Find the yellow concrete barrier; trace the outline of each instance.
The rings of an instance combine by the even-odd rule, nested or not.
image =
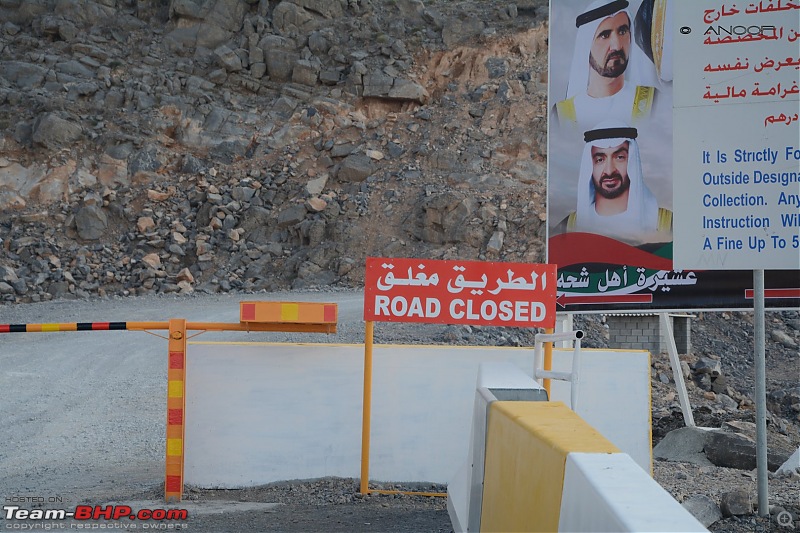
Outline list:
[[[481,522],[481,532],[529,532],[534,531],[551,532],[558,531],[558,527],[567,455],[574,452],[603,453],[619,453],[619,449],[561,402],[526,402],[498,401],[491,404],[489,415]]]

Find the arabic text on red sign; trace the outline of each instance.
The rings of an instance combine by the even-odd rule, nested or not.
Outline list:
[[[405,258],[368,258],[365,279],[365,321],[416,322],[527,327],[555,327],[556,267],[552,265],[467,261],[426,260]]]

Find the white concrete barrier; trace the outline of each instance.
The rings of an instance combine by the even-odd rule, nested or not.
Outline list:
[[[531,402],[541,392],[536,382],[513,365],[484,363],[480,367],[475,396],[470,451],[465,464],[448,484],[448,510],[455,531],[561,531],[570,532],[595,531],[706,531],[699,522],[650,477],[649,451],[644,455],[646,470],[607,438],[560,401]],[[578,404],[615,434],[617,441],[638,444],[637,439],[625,439],[635,426],[640,440],[646,432],[648,445],[650,431],[642,432],[642,420],[650,421],[649,414],[643,418],[638,402],[649,406],[649,366],[636,368],[643,358],[641,353],[634,353],[631,360],[620,351],[611,362],[589,356],[590,368],[602,360],[606,368],[590,372],[600,383],[581,381],[581,400]],[[633,412],[633,424],[621,427],[604,419],[618,418],[623,407],[626,414]],[[615,366],[630,364],[633,360],[634,372],[613,371]],[[569,371],[563,358],[555,354],[554,365]],[[569,397],[569,388],[561,386],[559,395]],[[646,392],[645,398],[635,396],[640,389]]]
[[[652,417],[650,379],[650,353],[642,350],[583,349],[580,392],[577,412],[587,423],[598,430],[622,451],[631,456],[642,469],[652,473]],[[571,370],[572,350],[564,349],[553,349],[553,371],[567,372]],[[553,380],[551,384],[552,400],[569,404],[571,389],[570,383]]]
[[[800,472],[800,446],[790,457],[787,461],[782,464],[777,471],[777,473],[785,473]]]
[[[620,453],[616,447],[561,402],[496,401],[490,404],[486,440],[481,509],[477,529],[470,523],[473,509],[467,510],[470,517],[466,530],[461,516],[452,520],[455,531],[516,532],[640,532],[644,531],[695,532],[707,531],[689,512],[680,505],[626,454]]]
[[[645,472],[626,454],[606,454],[570,453],[567,457],[563,491],[559,516],[559,531],[569,533],[580,532],[584,533],[627,532],[696,532],[707,531],[697,519],[693,516]]]

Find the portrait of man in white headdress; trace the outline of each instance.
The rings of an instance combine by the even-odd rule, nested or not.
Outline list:
[[[575,125],[578,131],[585,131],[595,124],[608,119],[621,119],[633,125],[650,116],[656,96],[659,77],[653,62],[634,40],[636,17],[632,16],[628,0],[595,0],[574,19],[577,32],[565,98],[555,103],[554,116],[562,126]]]
[[[647,243],[663,243],[672,241],[672,211],[659,206],[655,197],[645,182],[637,140],[638,133],[636,129],[621,121],[606,121],[585,132],[584,138],[585,144],[581,160],[578,187],[577,209],[572,212],[553,229],[553,233],[581,232],[603,235],[635,246]]]

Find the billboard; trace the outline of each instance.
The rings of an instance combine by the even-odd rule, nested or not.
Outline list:
[[[731,128],[680,121],[681,130],[674,129],[673,110],[685,77],[703,74],[687,69],[687,53],[699,54],[690,61],[698,62],[705,50],[689,52],[674,46],[684,14],[676,9],[681,0],[567,0],[551,3],[550,17],[548,191],[548,263],[556,264],[559,311],[670,310],[752,308],[752,273],[744,269],[762,268],[739,263],[712,270],[707,264],[674,262],[674,250],[686,237],[684,218],[701,216],[688,198],[705,194],[696,183],[682,190],[677,183],[685,177],[683,166],[696,154],[701,165],[704,151],[694,149],[684,153],[685,140],[695,131],[712,131],[717,138],[726,136]],[[800,306],[800,271],[788,260],[765,274],[768,307]],[[790,10],[781,12],[788,31],[799,31],[794,3]],[[712,7],[722,9],[722,2],[684,3],[700,5],[701,12]],[[794,58],[789,66],[797,79]]]
[[[556,271],[554,265],[400,258],[366,258],[364,321],[406,322],[552,328],[555,324]]]
[[[680,76],[675,77],[675,130],[682,133],[675,136],[675,194],[684,200],[675,206],[675,235],[674,262],[683,268],[724,269],[800,269],[800,86],[800,8],[800,3],[781,2],[755,3],[737,9],[735,4],[678,2],[675,7],[678,31],[675,37],[676,54],[683,58]]]

